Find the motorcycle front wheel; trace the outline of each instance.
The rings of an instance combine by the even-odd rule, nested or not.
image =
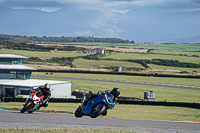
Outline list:
[[[105,105],[100,106],[102,107],[96,108],[99,106],[97,105],[95,106],[94,106],[90,115],[91,118],[95,118],[99,116],[100,115],[105,111],[106,107]]]
[[[82,109],[79,107],[75,112],[75,117],[82,117],[83,115],[81,112]]]
[[[31,104],[29,101],[28,103],[24,105],[25,106],[21,109],[20,113],[24,113],[27,109],[28,111],[28,109]]]

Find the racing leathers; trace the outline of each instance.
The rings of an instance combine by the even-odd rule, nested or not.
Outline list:
[[[41,103],[38,109],[38,111],[40,107],[47,107],[48,105],[48,101],[49,101],[51,96],[51,92],[50,89],[46,90],[43,86],[38,87],[35,91],[39,91],[43,92],[44,98],[42,101],[42,105]]]

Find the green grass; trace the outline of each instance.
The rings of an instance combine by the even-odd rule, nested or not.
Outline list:
[[[149,67],[150,65],[150,69],[153,70],[171,70],[184,71],[192,73],[194,71],[198,71],[196,72],[200,73],[200,68],[186,68],[178,67],[164,66],[156,65],[152,64],[148,64]]]
[[[115,66],[121,66],[122,68],[126,67],[124,68],[140,68],[145,69],[141,64],[137,63],[126,62],[120,61],[106,61],[102,60],[98,61],[94,60],[87,60],[80,59],[76,60],[72,63],[78,68],[88,68],[92,69],[112,66],[114,67]],[[190,72],[191,74],[194,70],[195,71],[199,73],[200,73],[200,68],[189,68],[177,67],[163,66],[151,64],[148,64],[149,67],[150,65],[150,69],[145,70],[147,71],[152,70],[152,73],[155,73],[159,71],[163,73],[165,73],[161,71],[167,70],[171,70],[171,72],[167,71],[167,73],[173,73],[174,75],[174,71],[173,70],[181,71],[186,72]]]
[[[48,58],[47,59],[55,57],[73,57],[82,56],[86,56],[89,54],[81,53],[75,53],[64,51],[66,52],[43,52],[33,51],[17,50],[4,49],[0,49],[0,54],[13,54],[29,57],[36,57],[44,59]]]
[[[173,60],[177,60],[181,62],[185,62],[199,64],[200,62],[200,58],[196,57],[190,57],[182,56],[170,55],[166,55],[150,54],[146,54],[130,53],[125,53],[127,54],[121,53],[113,53],[107,56],[103,57],[100,58],[105,58],[120,59],[158,59]]]
[[[199,122],[200,120],[200,113],[198,109],[183,108],[177,107],[171,107],[155,106],[151,106],[133,105],[116,105],[116,106],[113,110],[109,110],[108,113],[108,117],[124,119],[139,120],[151,120],[170,121],[188,121]],[[116,114],[121,114],[117,116]]]
[[[95,92],[96,93],[99,91],[112,90],[112,88],[116,87],[120,88],[121,94],[119,95],[123,96],[130,97],[144,98],[144,92],[154,91],[156,93],[155,100],[158,101],[177,102],[187,102],[194,103],[192,102],[200,103],[200,99],[199,98],[200,96],[199,91],[193,90],[187,90],[172,88],[157,87],[147,86],[133,85],[127,84],[111,83],[95,82],[83,81],[73,80],[69,80],[72,81],[73,86],[73,90],[82,90],[86,92],[88,92],[91,90]]]
[[[157,50],[152,52],[154,53],[158,54],[156,53],[161,54],[169,54],[180,55],[184,55],[191,56],[196,55],[200,56],[200,52],[193,52],[179,51],[175,51],[161,50]]]
[[[99,46],[97,47],[101,46],[102,47],[121,47],[126,48],[143,49],[153,49],[162,50],[179,51],[200,51],[200,44],[150,44],[152,43],[146,44],[134,44],[118,43],[104,43],[98,42],[100,43],[94,42],[91,43],[89,42],[84,43],[80,42],[76,42],[74,43],[63,43],[63,44],[80,45]]]
[[[109,66],[107,67],[112,66],[114,67],[115,66],[127,67],[131,68],[129,67],[140,68],[144,68],[141,64],[137,63],[124,62],[118,61],[107,61],[99,60],[101,61],[91,60],[87,60],[80,59],[76,60],[72,63],[78,68],[96,68],[100,66]]]
[[[200,122],[200,113],[199,109],[185,108],[179,107],[175,107],[155,106],[151,106],[137,105],[133,105],[117,104],[114,109],[110,110],[108,110],[108,113],[106,117],[116,118],[132,120],[151,120],[170,121],[185,121],[196,122]],[[73,114],[80,104],[81,103],[52,103],[50,102],[48,107],[47,108],[43,108],[39,109],[42,111],[46,111],[53,112],[51,111],[57,112],[61,112],[61,113],[65,112],[71,114]],[[6,103],[0,103],[0,108],[4,107],[5,108],[10,108],[21,109],[23,106],[21,102],[8,102],[10,103],[4,102]]]
[[[126,46],[124,47],[131,48],[136,48],[151,49],[163,50],[178,51],[200,51],[200,44],[154,44],[148,43],[150,44],[133,44],[133,46]],[[115,47],[117,47],[116,45]]]
[[[200,58],[198,57],[193,57],[170,55],[147,54],[132,53],[113,53],[109,55],[101,58],[105,58],[122,59],[162,59],[173,60],[177,60],[181,62],[186,62],[198,64],[200,63]],[[33,51],[33,52],[22,50],[21,50],[20,50],[0,49],[0,53],[3,54],[13,54],[25,56],[30,57],[38,57],[43,59],[47,59],[55,57],[72,57],[85,56],[89,54],[80,53],[66,52],[68,51],[62,52],[41,52]],[[124,68],[132,68],[130,67],[137,68],[144,68],[143,66],[138,63],[123,62],[117,61],[106,61],[98,60],[100,61],[90,60],[83,60],[79,59],[72,63],[78,68],[100,69],[100,66],[121,66]],[[162,66],[154,65],[150,64],[151,69],[155,69],[162,70],[167,69],[172,70],[176,70],[190,72],[195,71],[200,72],[200,68],[186,68],[176,67]],[[195,52],[173,51],[158,51],[165,54],[176,54],[174,53],[181,54],[193,55],[198,55],[199,52]],[[42,65],[40,64],[47,65],[59,65],[57,64],[50,63],[44,62],[32,62],[35,64]],[[140,72],[138,71],[131,70],[129,71],[124,71],[127,72]],[[167,72],[172,74],[176,74],[177,73]],[[145,73],[149,73],[147,72],[142,72]],[[156,73],[160,73],[162,72],[158,72]]]
[[[200,103],[200,91],[196,90],[191,90],[172,88],[159,87],[149,86],[138,85],[124,84],[117,83],[101,82],[86,81],[76,80],[69,80],[72,81],[72,89],[75,90],[82,90],[86,92],[92,90],[96,93],[99,91],[110,90],[115,87],[116,87],[120,88],[121,92],[121,96],[133,97],[144,98],[144,92],[149,91],[154,91],[156,94],[156,100],[158,101],[179,102],[189,102],[194,103],[192,102]],[[151,77],[130,76],[109,75],[97,74],[82,74],[72,73],[74,74],[66,73],[53,73],[55,74],[51,75],[51,80],[61,80],[66,81],[66,79],[57,79],[52,77],[56,77],[83,78],[96,79],[115,80],[124,81],[131,82],[129,81],[138,82],[157,83],[175,85],[191,86],[195,86],[200,87],[199,79],[183,78],[171,78]],[[49,76],[43,73],[36,73],[36,76]]]
[[[95,130],[79,129],[66,129],[68,128],[64,129],[1,129],[0,127],[0,133],[129,133],[131,132],[125,131],[117,131],[101,130]],[[136,133],[137,132],[133,132],[131,133]]]
[[[91,74],[73,73],[55,73],[50,77],[63,77],[80,78],[98,79],[113,80],[126,81],[141,82],[156,83],[165,84],[178,85],[189,86],[193,86],[200,87],[200,84],[199,79],[191,78],[182,78],[164,77],[158,77],[140,76],[136,76],[122,75],[118,75],[100,74]],[[32,73],[33,79],[35,75],[38,76],[50,76],[42,72],[34,72]]]

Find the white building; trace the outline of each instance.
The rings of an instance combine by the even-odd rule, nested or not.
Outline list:
[[[15,80],[9,79],[11,80],[0,80],[0,96],[3,97],[15,97],[18,95],[29,95],[29,92],[33,89],[38,88],[36,87],[42,86],[46,83],[49,83],[51,87],[51,97],[54,98],[69,98],[71,97],[72,89],[72,83],[69,81],[62,81],[44,80],[31,79],[23,80]]]
[[[60,97],[65,98],[71,97],[72,87],[72,83],[69,81],[61,81],[45,80],[41,80],[31,79],[30,80],[32,71],[38,70],[31,67],[29,67],[22,65],[24,59],[28,59],[28,57],[21,56],[17,55],[9,54],[0,54],[0,98],[5,97],[15,97],[18,95],[29,95],[30,90],[37,87],[42,86],[46,83],[49,83],[51,87],[52,95],[51,97],[60,98]]]
[[[21,56],[17,55],[9,54],[0,54],[0,79],[30,79],[30,78],[32,71],[38,70],[31,67],[29,67],[22,65],[24,59],[28,59],[28,57]]]
[[[93,54],[104,54],[105,53],[104,49],[87,49],[83,51],[86,53]]]

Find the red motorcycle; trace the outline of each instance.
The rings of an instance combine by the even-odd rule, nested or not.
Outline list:
[[[41,103],[44,98],[43,92],[39,91],[35,91],[34,93],[29,96],[29,98],[27,98],[23,108],[22,108],[20,112],[23,113],[27,111],[29,112],[27,113],[31,113],[38,109]]]

